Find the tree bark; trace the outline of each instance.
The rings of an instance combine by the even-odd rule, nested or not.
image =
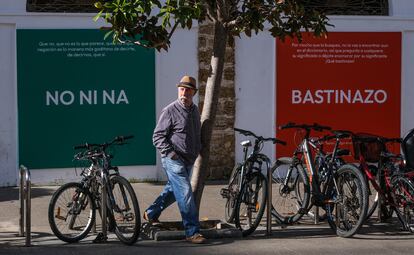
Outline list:
[[[216,21],[214,24],[214,34],[213,51],[210,64],[211,72],[207,80],[205,94],[201,117],[201,136],[202,148],[200,154],[195,162],[191,182],[196,204],[198,209],[200,208],[201,200],[205,181],[208,175],[209,160],[210,154],[210,143],[217,110],[217,108],[224,67],[226,47],[228,34],[226,29],[221,22]]]

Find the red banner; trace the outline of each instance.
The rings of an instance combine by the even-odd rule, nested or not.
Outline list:
[[[371,133],[388,137],[400,137],[401,71],[401,32],[330,32],[327,38],[315,38],[306,33],[301,43],[288,39],[283,42],[277,39],[276,106],[276,122],[277,126],[290,122],[311,124],[315,123],[330,126],[334,129],[343,129],[359,132]],[[277,157],[291,155],[296,145],[293,139],[294,135],[293,130],[285,131],[277,130],[277,137],[288,142],[288,146],[277,146]]]

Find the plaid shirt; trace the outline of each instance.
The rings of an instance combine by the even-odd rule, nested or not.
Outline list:
[[[153,134],[153,143],[160,153],[162,157],[170,156],[174,152],[182,159],[185,164],[194,164],[195,161],[201,149],[201,128],[199,111],[197,106],[193,104],[190,108],[186,108],[178,99],[164,108],[161,113],[160,117]]]

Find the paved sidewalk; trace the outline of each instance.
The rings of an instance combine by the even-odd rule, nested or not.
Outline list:
[[[109,235],[108,243],[102,244],[93,244],[94,235],[90,235],[79,243],[73,244],[66,244],[55,237],[49,227],[47,217],[47,208],[51,196],[57,188],[56,186],[32,187],[32,247],[24,247],[24,238],[15,236],[18,232],[19,211],[18,188],[0,188],[0,254],[38,254],[44,255],[89,254],[93,255],[118,254],[148,254],[155,255],[178,254],[182,255],[193,254],[201,255],[206,254],[300,254],[341,254],[345,255],[356,254],[413,254],[414,248],[414,235],[401,231],[398,223],[386,224],[371,223],[363,228],[360,234],[348,239],[336,237],[327,224],[322,223],[317,225],[312,224],[308,221],[303,221],[301,224],[284,228],[275,225],[271,236],[265,236],[265,218],[262,224],[254,234],[246,238],[232,238],[212,239],[203,245],[193,245],[182,240],[166,241],[140,240],[132,246],[126,246],[119,242],[113,234]],[[210,184],[205,187],[201,206],[200,215],[200,220],[223,220],[224,212],[224,201],[221,197],[219,191],[225,185],[219,184]],[[138,196],[141,212],[155,199],[163,188],[163,184],[135,183],[133,186]],[[176,221],[181,218],[175,203],[163,213],[160,219],[162,221]]]
[[[32,231],[42,233],[51,234],[47,216],[48,205],[52,195],[59,186],[44,186],[38,187],[34,186],[32,189]],[[0,188],[0,232],[18,232],[19,228],[19,191],[17,187],[11,188]],[[206,185],[204,190],[200,212],[200,220],[214,219],[221,220],[224,214],[224,200],[220,195],[220,189],[225,185],[217,184],[212,185]],[[158,183],[133,183],[132,185],[137,195],[141,213],[151,204],[163,189],[164,184]],[[173,204],[163,212],[160,218],[161,221],[176,221],[181,219],[177,205]]]

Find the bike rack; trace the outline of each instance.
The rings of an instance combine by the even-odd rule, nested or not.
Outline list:
[[[20,173],[20,184],[19,191],[20,207],[19,232],[19,236],[21,237],[25,236],[25,246],[31,246],[31,177],[30,172],[25,166],[21,165],[19,173]],[[24,224],[26,228],[24,232]]]
[[[272,216],[271,212],[272,204],[272,173],[269,161],[267,161],[267,169],[268,187],[268,193],[266,217],[266,235],[270,236],[271,234],[272,236],[272,225],[271,227],[272,221]]]
[[[103,170],[102,173],[102,188],[101,203],[101,207],[102,213],[101,211],[102,219],[102,230],[103,242],[106,242],[107,238],[107,188],[105,184],[106,182],[106,178],[103,174]]]
[[[268,236],[272,235],[272,216],[271,212],[272,204],[272,173],[270,165],[270,161],[266,161],[268,167],[267,168],[268,189],[268,195],[266,215],[266,235],[268,235]],[[315,215],[314,224],[319,224],[319,207],[315,207],[314,212]]]
[[[315,225],[319,224],[319,207],[317,206],[315,206],[314,211],[314,223]]]

